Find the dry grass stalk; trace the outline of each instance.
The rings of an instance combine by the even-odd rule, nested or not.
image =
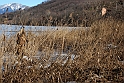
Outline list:
[[[62,83],[62,82],[66,83],[70,81],[83,82],[95,82],[93,83],[102,82],[123,82],[124,77],[123,74],[124,69],[123,66],[124,56],[123,58],[124,46],[124,33],[123,35],[124,27],[124,22],[120,21],[115,21],[114,19],[110,18],[108,19],[102,19],[98,21],[94,22],[94,23],[90,28],[84,29],[64,30],[57,29],[59,30],[45,32],[44,34],[40,33],[37,35],[32,33],[28,34],[27,34],[29,42],[28,43],[29,46],[25,49],[25,53],[24,55],[29,57],[30,59],[23,58],[20,65],[20,63],[16,63],[11,64],[14,65],[11,69],[3,73],[3,79],[4,77],[3,83],[11,82],[12,83]],[[38,57],[40,58],[30,58],[36,55],[40,56]],[[55,56],[55,52],[57,52],[58,56]],[[7,40],[8,44],[10,41],[11,40]],[[11,43],[14,42],[16,41],[11,41]],[[62,54],[63,51],[63,55]]]
[[[26,34],[24,30],[24,27],[22,27],[20,31],[19,31],[17,35],[17,39],[16,44],[17,42],[17,48],[16,46],[17,50],[16,54],[18,55],[21,55],[20,59],[22,59],[23,55],[23,49],[24,51],[25,49],[24,50],[26,42],[28,42],[27,37],[26,39]],[[21,52],[22,54],[20,54]]]

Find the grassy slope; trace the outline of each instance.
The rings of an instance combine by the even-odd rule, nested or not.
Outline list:
[[[87,0],[67,0],[53,0],[46,2],[30,8],[26,10],[22,11],[19,11],[12,13],[0,15],[0,23],[16,24],[33,25],[51,26],[90,26],[94,21],[95,20],[101,18],[101,10],[104,5],[107,7],[108,12],[108,16],[113,16],[111,17],[117,18],[123,20],[124,18],[124,9],[118,2],[118,8],[116,11],[116,0],[110,0],[110,3],[108,0],[103,2],[100,2],[103,0],[93,0],[92,1],[92,3],[87,3],[92,0]],[[99,2],[94,2],[97,1]]]

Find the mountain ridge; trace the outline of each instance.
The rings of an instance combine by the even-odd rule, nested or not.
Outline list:
[[[20,9],[21,7],[22,10],[26,8],[30,8],[28,6],[20,4],[21,3],[7,3],[9,4],[0,5],[0,14],[2,14],[6,12],[13,12]]]

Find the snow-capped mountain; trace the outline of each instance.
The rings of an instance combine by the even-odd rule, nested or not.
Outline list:
[[[17,3],[12,3],[8,4],[2,5],[0,7],[0,14],[2,14],[6,12],[12,12],[17,10],[22,9],[22,10],[26,8],[30,8],[28,6]]]

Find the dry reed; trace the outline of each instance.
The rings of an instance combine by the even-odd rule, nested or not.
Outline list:
[[[20,63],[16,59],[12,58],[11,66],[3,71],[2,77],[3,79],[3,83],[66,83],[70,81],[74,81],[78,83],[88,83],[93,82],[91,83],[105,82],[105,83],[109,82],[113,83],[117,82],[121,83],[124,82],[124,66],[123,68],[124,62],[124,32],[123,34],[124,28],[124,22],[120,21],[116,21],[111,18],[107,18],[109,19],[102,19],[98,21],[94,22],[90,28],[79,28],[71,30],[65,29],[60,30],[60,29],[52,31],[47,31],[43,33],[35,34],[30,32],[26,34],[28,38],[29,41],[25,48],[24,52],[24,56],[28,56],[28,58],[23,58]],[[12,56],[16,56],[14,54],[16,49],[15,48],[15,40],[13,36],[12,38],[7,40],[6,42],[10,44],[7,44],[6,49],[10,49],[5,51],[8,53],[12,54]],[[5,61],[4,66],[9,65]],[[63,57],[62,54],[66,54]],[[38,58],[35,57],[38,56]],[[6,55],[9,56],[11,55]]]

